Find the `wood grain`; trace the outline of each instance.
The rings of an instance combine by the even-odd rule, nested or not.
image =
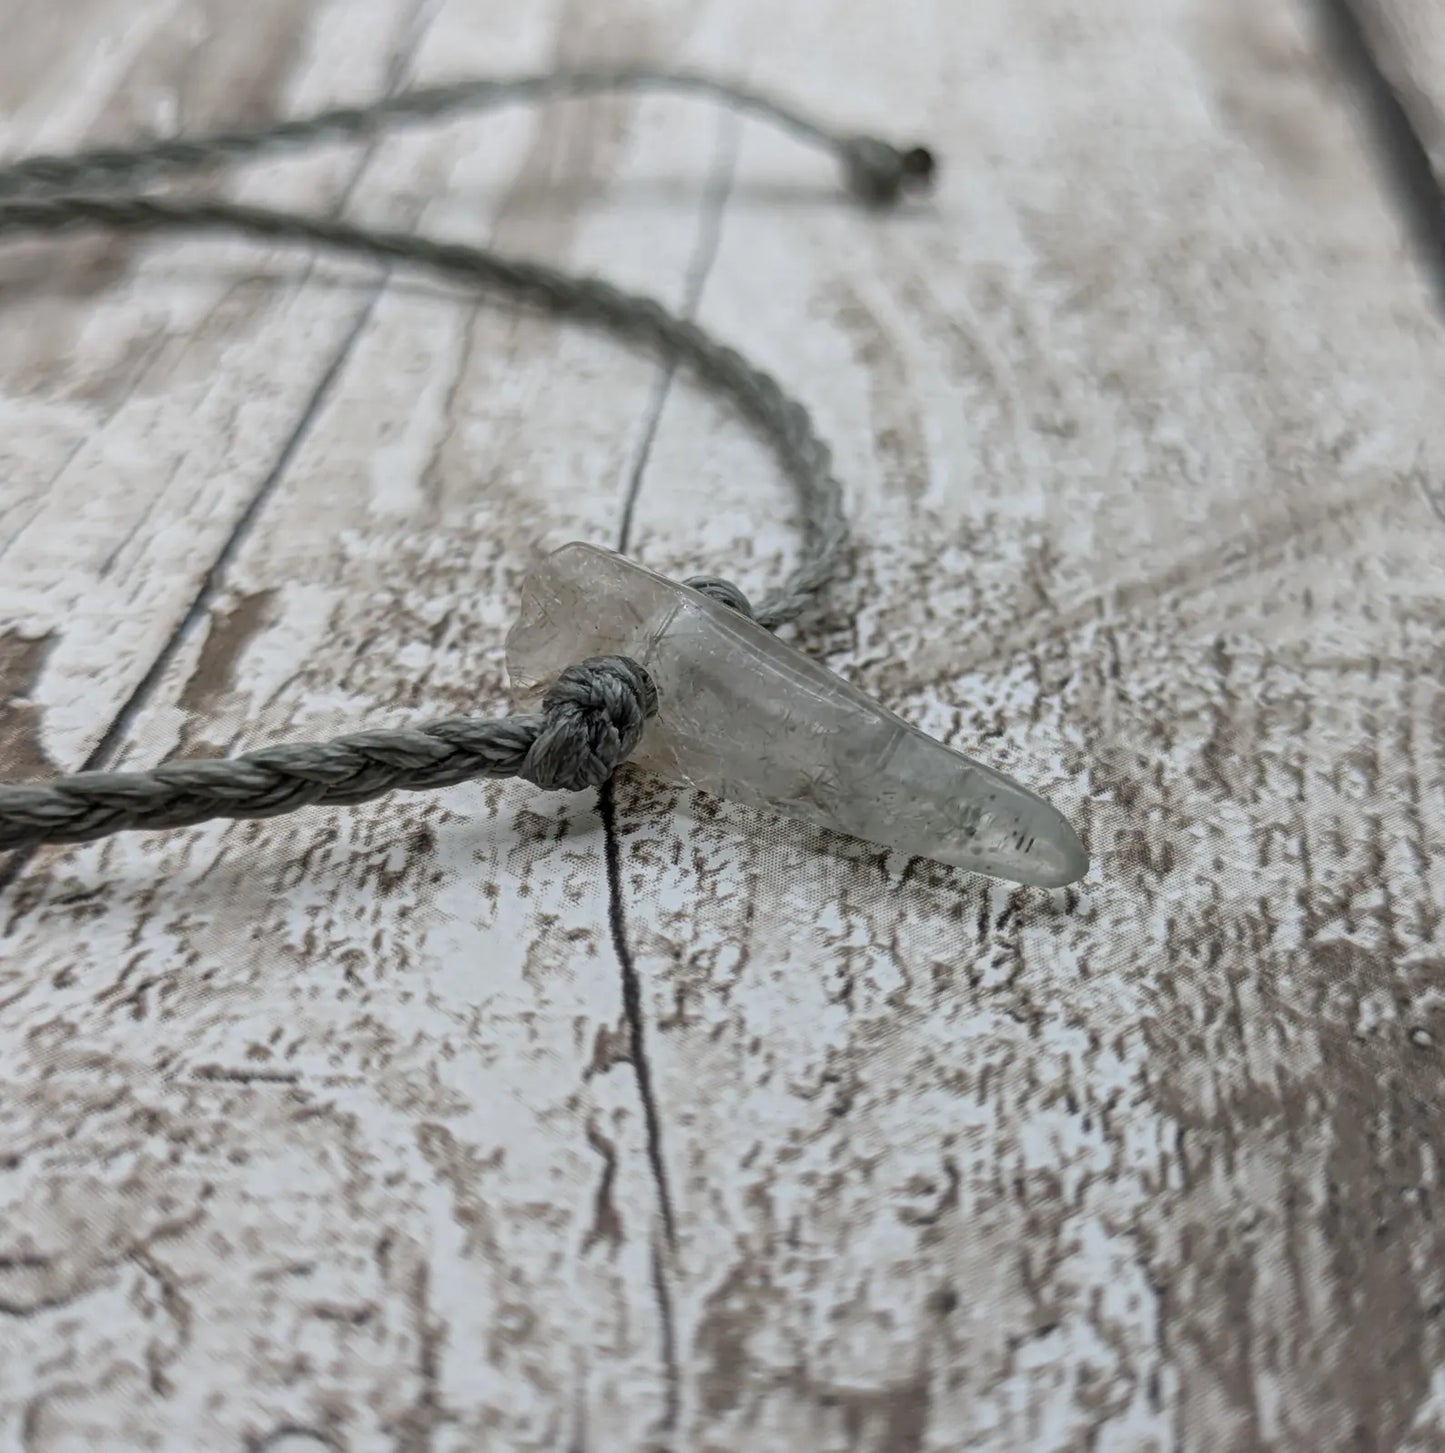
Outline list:
[[[700,315],[806,397],[837,449],[858,538],[850,575],[799,633],[804,646],[914,720],[1045,790],[1082,825],[1097,866],[1081,892],[1010,889],[621,774],[612,808],[505,784],[43,853],[4,892],[0,1008],[0,1449],[228,1447],[822,1449],[1433,1449],[1445,1438],[1436,1134],[1445,1016],[1445,569],[1440,565],[1441,331],[1341,85],[1302,10],[1213,1],[854,6],[648,3],[279,5],[255,17],[181,0],[110,52],[114,8],[94,0],[61,38],[41,4],[15,7],[21,57],[0,74],[10,151],[358,95],[388,82],[626,54],[743,73],[844,122],[935,142],[947,168],[937,201],[890,218],[856,211],[797,143],[682,102],[608,99],[467,123],[247,172],[243,193],[477,237],[640,286]],[[794,549],[787,488],[740,421],[650,359],[449,290],[241,244],[6,249],[0,364],[0,747],[6,776],[77,766],[111,735],[122,763],[501,705],[501,637],[538,538],[621,538],[649,565],[767,586]]]

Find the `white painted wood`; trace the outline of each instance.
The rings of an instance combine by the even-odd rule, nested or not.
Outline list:
[[[855,210],[798,144],[681,101],[599,100],[378,143],[348,206],[598,271],[682,305],[702,278],[701,317],[801,393],[836,446],[857,534],[854,567],[799,640],[917,723],[1046,790],[1083,825],[1097,864],[1082,893],[1013,890],[622,775],[617,792],[625,935],[639,975],[647,1073],[634,1061],[594,804],[506,784],[43,853],[6,892],[0,1011],[0,1448],[273,1446],[307,1437],[350,1450],[544,1447],[859,1450],[1431,1447],[1444,1434],[1436,1166],[1445,808],[1440,657],[1441,334],[1361,139],[1300,13],[1227,1],[855,6],[698,3],[404,8],[374,0],[373,15],[320,5],[284,47],[287,80],[254,104],[283,111],[375,87],[410,36],[414,77],[639,54],[742,73],[844,122],[935,142],[946,168],[937,201],[888,218]],[[358,317],[356,338],[195,630],[184,636],[124,738],[122,762],[502,706],[501,638],[536,538],[616,539],[634,466],[645,465],[631,546],[649,566],[726,573],[760,595],[794,549],[786,484],[741,423],[679,378],[649,439],[662,371],[607,340],[397,279],[276,255],[191,242],[142,246],[96,282],[112,243],[66,258],[6,250],[0,405],[7,413],[0,572],[0,748],[13,775],[78,764],[159,652]],[[122,129],[74,100],[73,59],[32,6],[19,11],[36,58],[7,79],[11,152]],[[118,105],[192,126],[245,107],[235,79],[199,115],[179,104],[187,29],[232,13],[180,3],[103,76]],[[332,154],[248,174],[246,196],[327,206],[357,159]],[[169,331],[139,385],[121,368],[156,317]],[[253,51],[293,13],[281,6],[246,31]]]

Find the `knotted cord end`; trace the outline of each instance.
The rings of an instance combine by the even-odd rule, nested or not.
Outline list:
[[[844,142],[841,153],[848,185],[855,195],[870,204],[883,206],[895,204],[907,192],[927,190],[932,184],[937,172],[936,158],[931,150],[921,145],[905,149],[875,137],[859,136]]]
[[[578,790],[601,786],[638,745],[646,722],[659,708],[656,686],[644,668],[627,657],[592,657],[563,671],[542,700],[542,726],[517,775],[545,790]]]

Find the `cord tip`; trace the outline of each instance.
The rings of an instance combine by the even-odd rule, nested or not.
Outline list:
[[[905,192],[926,189],[936,176],[937,164],[933,152],[925,146],[915,146],[905,150],[878,138],[865,136],[854,138],[846,143],[841,153],[849,187],[861,199],[873,205],[893,205]]]
[[[933,151],[925,146],[917,145],[904,152],[902,158],[902,167],[906,178],[910,178],[924,185],[931,184],[935,178],[937,170],[937,163]]]

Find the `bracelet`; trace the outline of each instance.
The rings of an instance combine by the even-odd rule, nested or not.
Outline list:
[[[553,791],[600,787],[624,760],[728,799],[782,812],[907,853],[1025,883],[1062,887],[1087,872],[1088,858],[1063,815],[1022,785],[926,736],[769,632],[802,612],[836,572],[846,534],[840,487],[809,413],[770,376],[692,321],[610,283],[477,247],[291,212],[132,190],[158,177],[464,111],[604,90],[671,91],[717,99],[769,120],[836,156],[851,192],[871,206],[888,206],[932,182],[936,165],[930,151],[831,131],[766,97],[698,73],[632,69],[557,72],[428,88],[251,130],[25,159],[0,170],[0,238],[88,229],[236,234],[327,248],[380,263],[419,268],[645,345],[727,395],[771,444],[800,495],[803,545],[791,576],[754,611],[738,587],[710,575],[674,583],[593,545],[569,544],[542,561],[524,585],[522,613],[508,640],[508,667],[520,702],[536,710],[499,719],[452,718],[416,728],[352,733],[324,743],[276,746],[233,758],[167,762],[147,772],[84,772],[37,784],[0,785],[0,850],[84,841],[124,830],[182,827],[209,819],[271,816],[306,806],[356,804],[393,790],[430,790],[473,778],[518,776]]]

